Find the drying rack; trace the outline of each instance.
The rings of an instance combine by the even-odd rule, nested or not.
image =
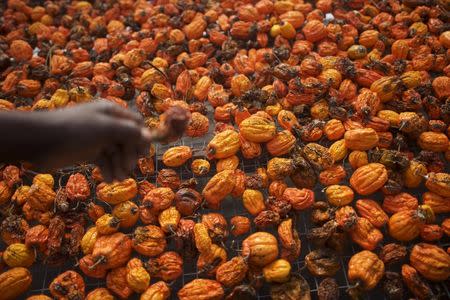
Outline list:
[[[30,290],[25,294],[24,299],[28,296],[38,294],[50,295],[48,287],[52,280],[59,274],[70,269],[78,271],[84,278],[86,285],[86,293],[98,287],[105,287],[105,281],[87,277],[77,268],[75,259],[59,267],[52,267],[44,265],[40,262],[33,265],[31,269],[33,280]],[[310,210],[297,213],[296,226],[302,243],[300,259],[292,264],[292,272],[297,273],[304,277],[310,285],[312,299],[317,299],[317,290],[322,278],[313,277],[304,266],[304,258],[310,251],[316,249],[305,236],[313,226],[310,221]],[[214,135],[214,123],[211,108],[208,114],[210,121],[210,128],[208,133],[200,138],[194,138],[184,137],[178,141],[169,145],[156,145],[155,169],[156,171],[154,175],[146,177],[151,183],[156,184],[157,171],[165,167],[161,160],[163,153],[170,147],[182,145],[190,146],[194,153],[192,159],[205,157],[204,149]],[[349,241],[344,253],[340,257],[341,268],[334,277],[339,285],[340,299],[349,299],[346,290],[353,285],[347,279],[347,270],[348,262],[352,255],[363,249]],[[232,216],[240,215],[252,218],[243,206],[241,200],[228,197],[223,201],[220,211],[205,209],[200,209],[200,214],[212,211],[221,212],[229,221]],[[178,299],[177,292],[183,285],[198,277],[195,259],[191,262],[185,262],[183,275],[171,284],[172,295],[170,299]],[[206,183],[215,173],[215,164],[211,161],[211,170],[207,175],[200,177],[193,176],[190,170],[190,160],[184,165],[176,169],[182,181],[194,177],[198,180],[197,190],[201,191]],[[263,154],[257,159],[247,160],[240,157],[239,168],[249,174],[254,173],[258,167],[265,167],[270,157],[263,147]],[[380,283],[375,289],[367,293],[365,299],[386,299]],[[269,286],[265,284],[258,292],[258,300],[271,300]],[[450,281],[438,284],[443,294],[443,299],[450,299]],[[229,258],[238,254],[236,247],[230,247],[234,237],[230,236],[226,242]],[[318,184],[314,190],[316,201],[326,199],[322,189],[323,187]],[[445,249],[450,246],[450,238],[445,237],[437,244]],[[385,227],[382,231],[384,236],[383,243],[386,244],[395,241],[388,236]],[[407,190],[421,200],[420,194],[426,191],[422,189]],[[396,265],[385,268],[391,271],[399,271],[401,266]],[[240,245],[245,236],[234,239],[234,245]],[[173,241],[169,240],[167,250],[174,250]],[[381,201],[382,197],[379,193],[370,198]],[[439,221],[450,215],[450,214],[437,215]],[[102,204],[99,200],[95,199],[95,191],[93,195],[95,203]],[[272,229],[265,230],[274,233],[277,237],[276,230]],[[136,180],[141,180],[145,177],[136,175]],[[148,257],[134,255],[148,261]],[[134,294],[131,299],[139,299],[138,295]],[[256,232],[253,224],[250,232]],[[408,249],[415,243],[407,243]],[[378,253],[380,248],[373,250]],[[362,197],[355,196],[355,200]],[[152,283],[157,282],[152,278]]]

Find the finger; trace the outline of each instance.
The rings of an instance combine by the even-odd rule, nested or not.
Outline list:
[[[141,130],[141,137],[144,143],[150,144],[154,139],[154,133],[153,135],[152,131],[145,127],[142,127]]]
[[[127,178],[126,174],[126,170],[124,170],[124,156],[120,148],[121,147],[116,146],[113,152],[112,151],[111,159],[114,179],[121,181]]]
[[[138,158],[138,150],[134,145],[128,144],[126,144],[122,146],[122,152],[123,156],[122,161],[123,163],[122,168],[128,176],[131,174],[136,164],[136,162]]]
[[[105,182],[110,183],[113,181],[112,166],[111,160],[105,152],[97,161],[97,165],[98,165],[101,171],[101,173]]]
[[[141,127],[132,121],[128,120],[118,119],[120,120],[111,120],[112,127],[107,129],[110,133],[112,137],[117,144],[130,144],[137,148],[139,144],[149,145],[153,138],[153,137],[149,129],[145,127]]]
[[[142,139],[141,130],[142,127],[137,124],[133,121],[124,119],[119,119],[109,118],[104,124],[103,128],[107,133],[111,140],[110,142],[115,145],[129,143],[136,144],[140,143]]]
[[[108,115],[120,118],[131,120],[139,124],[143,124],[143,119],[141,115],[140,114],[129,109],[126,109],[118,105],[106,100],[100,100],[102,104],[101,111]]]

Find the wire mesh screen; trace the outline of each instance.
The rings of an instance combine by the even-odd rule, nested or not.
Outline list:
[[[312,299],[317,299],[317,292],[319,284],[323,278],[314,277],[305,266],[304,257],[316,247],[305,237],[313,226],[310,220],[310,211],[304,211],[296,214],[296,226],[302,243],[300,259],[292,264],[292,272],[297,273],[304,277],[310,286]],[[77,266],[77,261],[73,259],[65,262],[63,266],[55,267],[46,266],[40,262],[35,264],[31,269],[33,276],[33,281],[31,289],[24,297],[37,294],[43,294],[50,295],[48,287],[52,280],[59,274],[68,269],[76,270],[83,275]],[[158,170],[165,168],[161,160],[163,154],[168,148],[178,145],[186,145],[191,147],[193,151],[193,158],[203,158],[205,154],[204,150],[208,142],[214,134],[214,123],[212,119],[212,112],[209,112],[211,123],[209,133],[200,139],[185,137],[175,143],[168,145],[156,145],[155,174],[147,178],[151,183],[156,184],[156,178]],[[340,269],[334,277],[339,286],[340,298],[345,299],[349,298],[346,291],[351,285],[347,277],[347,268],[350,257],[355,253],[362,250],[349,240],[343,253],[340,257]],[[171,299],[177,299],[177,291],[185,284],[199,277],[195,259],[191,261],[185,261],[183,275],[171,284]],[[246,216],[252,218],[243,206],[240,199],[229,197],[222,202],[220,211],[229,222],[231,217],[238,215]],[[240,168],[248,174],[254,173],[258,167],[265,167],[270,156],[264,151],[257,160],[247,160],[240,157]],[[239,247],[246,236],[233,239],[231,235],[225,243],[229,258],[239,254]],[[91,278],[84,276],[87,292],[99,287],[105,287],[105,281]],[[432,286],[445,300],[450,298],[449,281]],[[182,180],[189,179],[195,177],[190,170],[190,161],[181,167],[175,168]],[[365,295],[365,299],[386,299],[380,283],[376,288]],[[196,178],[198,182],[197,190],[201,191],[206,182],[215,174],[215,166],[212,161],[211,170],[208,175]],[[258,299],[270,299],[270,287],[266,284],[258,292]],[[325,196],[320,185],[316,185],[315,194],[316,201],[325,200]],[[438,244],[445,249],[450,246],[449,237],[444,237]],[[383,227],[384,244],[394,242]],[[424,190],[407,190],[419,199]],[[174,243],[169,237],[167,250],[175,250]],[[385,268],[391,271],[399,271],[401,266],[396,265]],[[206,208],[200,208],[199,215],[212,211]],[[371,198],[382,201],[381,195],[378,194]],[[265,230],[275,234],[276,228]],[[93,193],[95,203],[102,204],[99,200],[95,199],[95,193]],[[131,299],[138,299],[140,295],[134,294]],[[143,180],[142,176],[136,175],[136,180]],[[447,216],[439,215],[438,222]],[[146,262],[148,258],[136,255]],[[405,244],[410,250],[413,243]],[[252,225],[251,233],[256,231],[255,227]],[[373,251],[378,253],[380,248]],[[152,278],[152,283],[156,281]]]

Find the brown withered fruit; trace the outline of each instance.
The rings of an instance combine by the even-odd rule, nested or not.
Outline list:
[[[324,224],[320,227],[312,228],[307,234],[307,239],[312,242],[315,246],[319,247],[323,247],[325,244],[337,230],[337,225],[335,221],[334,220],[330,220]]]
[[[280,216],[277,212],[270,210],[264,210],[257,215],[254,220],[256,227],[261,229],[277,225],[280,221]]]
[[[318,289],[318,298],[321,300],[335,300],[339,299],[339,287],[335,279],[331,278],[326,278],[320,282]]]
[[[240,285],[235,287],[234,287],[230,294],[228,294],[225,298],[225,300],[253,300],[257,299],[257,294],[255,288],[250,285]]]
[[[385,275],[383,281],[383,290],[385,294],[388,299],[397,300],[403,299],[405,292],[404,287],[401,276],[399,273],[391,272],[386,270]]]
[[[275,284],[271,285],[270,293],[273,300],[277,300],[286,299],[310,299],[310,289],[309,285],[305,279],[298,275],[296,276],[292,276],[288,282],[280,284]]]
[[[189,261],[193,261],[192,260],[198,252],[197,251],[194,240],[194,228],[195,222],[191,220],[182,218],[179,223],[174,237],[175,245],[176,249],[181,253],[182,253],[184,258]]]
[[[407,252],[406,247],[398,244],[393,243],[389,243],[391,244],[384,245],[381,250],[379,254],[380,259],[384,262],[385,265],[393,264],[401,262],[406,258],[407,254]]]
[[[202,215],[201,222],[206,225],[207,229],[208,229],[209,235],[214,242],[219,243],[225,241],[229,234],[228,228],[228,224],[224,216],[218,213],[209,213],[207,214]]]
[[[327,202],[319,201],[320,202],[316,202],[312,205],[311,220],[312,222],[318,225],[320,225],[330,220],[333,216],[333,212],[330,206]]]
[[[173,190],[177,190],[181,183],[181,180],[178,174],[175,170],[171,169],[162,169],[158,171],[157,182],[160,186],[164,187],[168,187],[172,189]]]
[[[315,276],[322,276],[329,277],[334,275],[340,268],[340,263],[336,254],[331,250],[325,248],[321,249],[315,250],[306,255],[305,262],[306,266],[311,273]]]
[[[286,217],[289,213],[291,211],[292,207],[291,203],[286,199],[280,196],[281,197],[270,196],[267,198],[265,202],[266,208],[274,212],[275,212],[282,218]]]
[[[200,206],[203,200],[201,194],[195,190],[191,188],[180,188],[175,194],[175,205],[177,209],[181,214],[183,216],[190,216],[194,214]]]

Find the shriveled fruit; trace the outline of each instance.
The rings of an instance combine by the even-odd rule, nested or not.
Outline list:
[[[371,128],[365,128],[363,129],[356,129],[347,131],[344,136],[345,142],[346,147],[352,150],[366,151],[376,146],[379,140],[379,138],[375,130]]]
[[[301,246],[301,241],[298,233],[291,218],[288,218],[280,223],[278,227],[278,233],[280,240],[282,248],[281,249],[281,257],[282,257],[290,261],[295,261],[300,256]]]
[[[93,259],[95,263],[107,269],[113,269],[118,267],[122,265],[129,260],[132,250],[132,243],[130,239],[124,233],[118,232],[111,235],[107,235],[98,237],[94,245],[92,253]]]
[[[401,273],[403,280],[410,291],[415,296],[419,299],[429,299],[434,297],[434,293],[428,283],[423,280],[419,274],[416,269],[409,265],[405,264],[401,268]]]
[[[410,262],[413,267],[423,276],[428,279],[432,281],[443,281],[449,278],[450,274],[450,255],[438,246],[430,244],[424,243],[419,243],[414,246],[411,252],[410,257]]]
[[[385,273],[385,277],[383,283],[383,289],[385,294],[388,298],[389,299],[401,299],[404,297],[405,291],[401,276],[399,273],[397,273],[388,271]]]
[[[193,231],[195,240],[195,244],[197,248],[200,253],[207,253],[209,252],[212,245],[212,241],[209,235],[207,226],[202,223],[198,223],[194,225]]]
[[[122,299],[126,299],[130,297],[133,292],[131,288],[128,285],[126,280],[127,272],[127,268],[125,267],[121,267],[111,270],[107,275],[106,280],[106,284],[107,288],[120,298]]]
[[[385,265],[387,265],[400,262],[404,260],[407,256],[407,252],[406,247],[398,244],[392,243],[391,243],[382,247],[382,248],[379,254],[380,259],[384,262]]]
[[[408,241],[412,240],[418,236],[422,227],[426,222],[430,222],[434,219],[434,215],[430,207],[424,205],[415,210],[403,210],[391,216],[388,223],[389,234],[394,238],[400,241]]]
[[[275,124],[271,119],[259,116],[254,115],[241,122],[239,126],[240,132],[244,138],[252,142],[262,143],[270,141],[274,137],[276,133],[276,129]]]
[[[208,182],[204,188],[202,193],[209,206],[216,209],[219,208],[221,202],[227,195],[231,193],[235,185],[234,171],[230,170],[225,170],[218,173],[211,178]]]
[[[108,300],[113,300],[114,298],[114,296],[105,288],[98,288],[94,290],[93,290],[89,293],[86,296],[86,300],[103,300],[101,299]]]
[[[350,184],[355,190],[357,192],[362,195],[369,195],[373,193],[382,187],[386,182],[388,178],[387,171],[383,164],[375,163],[371,163],[357,169],[352,175],[350,179]]]
[[[89,184],[86,178],[83,174],[79,173],[77,173],[70,176],[66,185],[67,196],[69,200],[76,201],[83,201],[87,199],[90,195],[91,191],[90,190]]]
[[[133,199],[137,194],[138,190],[137,189],[137,184],[135,180],[130,178],[120,182],[115,182],[110,184],[102,183],[97,186],[97,197],[101,200],[113,205],[129,200]]]
[[[326,196],[329,203],[334,206],[344,206],[349,204],[353,201],[354,197],[354,193],[353,191],[350,187],[343,185],[331,185],[326,188],[325,191]]]
[[[348,266],[348,278],[350,282],[359,282],[365,290],[370,290],[374,288],[378,283],[384,274],[384,263],[380,260],[376,254],[367,250],[364,250],[353,255],[350,260]]]
[[[227,261],[227,253],[225,249],[215,244],[212,244],[210,250],[207,252],[200,253],[200,254],[197,260],[197,268],[200,276],[214,277],[216,273],[218,267]]]
[[[110,214],[105,214],[98,219],[95,224],[97,229],[97,233],[104,235],[111,234],[117,232],[120,224],[120,219]]]
[[[190,147],[188,146],[175,146],[177,147],[172,147],[167,150],[163,155],[162,160],[165,165],[169,167],[178,167],[183,165],[186,161],[192,157],[192,151]]]
[[[177,253],[172,251],[167,251],[169,252],[165,252],[158,257],[154,259],[150,259],[146,265],[146,269],[152,277],[156,277],[168,282],[175,280],[181,276],[183,272],[183,260],[181,256]]]
[[[159,281],[149,286],[147,290],[143,293],[142,292],[140,300],[164,300],[169,299],[171,292],[170,288],[165,282],[161,281]]]
[[[438,241],[443,237],[444,233],[443,229],[438,225],[436,224],[425,224],[421,229],[420,236],[423,241],[430,242],[434,242]]]
[[[339,262],[336,254],[331,250],[325,248],[321,249],[315,250],[309,253],[305,258],[305,262],[306,266],[311,273],[315,276],[323,276],[327,277],[334,276],[340,268],[340,262]]]
[[[204,279],[195,279],[185,285],[184,285],[182,289],[178,291],[178,296],[180,300],[190,300],[199,299],[218,300],[224,298],[224,291],[222,287],[218,282],[214,280]]]
[[[215,158],[216,159],[221,159],[229,157],[235,154],[239,151],[240,146],[240,142],[239,135],[236,131],[232,130],[225,130],[215,135],[213,139],[208,143],[206,150],[207,155],[209,159]]]
[[[303,210],[309,208],[314,202],[314,193],[312,190],[304,188],[305,189],[290,188],[286,188],[283,193],[282,197],[290,203],[291,203],[293,209],[298,210]]]
[[[332,166],[334,162],[334,158],[330,152],[327,148],[316,143],[308,143],[303,149],[304,156],[309,162],[311,164],[319,170],[327,169]]]
[[[240,256],[237,256],[219,266],[216,272],[216,280],[225,286],[230,287],[235,286],[241,283],[245,278],[248,268],[247,264],[244,258]]]
[[[356,201],[356,208],[359,215],[369,220],[374,226],[379,228],[388,222],[389,219],[387,215],[376,201],[369,199],[361,199]]]
[[[148,288],[150,281],[150,276],[143,266],[138,266],[136,267],[128,268],[126,280],[129,287],[134,291],[138,293],[142,293]]]
[[[223,215],[219,213],[209,213],[202,215],[202,217],[201,222],[206,225],[207,228],[210,236],[212,240],[219,243],[225,241],[228,236],[229,232],[228,231],[228,225],[227,221]]]
[[[155,256],[161,254],[164,250],[166,246],[166,242],[165,235],[161,228],[153,225],[148,225],[146,226],[138,227],[134,230],[133,239],[133,248],[139,253],[146,256]]]
[[[126,201],[120,203],[114,207],[112,212],[113,216],[114,216],[120,220],[119,226],[122,228],[129,228],[135,225],[138,220],[139,216],[139,208],[134,202],[130,201]]]
[[[430,192],[425,192],[422,196],[423,205],[424,204],[430,206],[434,213],[438,214],[441,213],[449,213],[450,211],[450,198],[441,196],[437,194]]]
[[[269,233],[265,232],[256,232],[245,239],[242,243],[242,256],[249,256],[249,263],[257,266],[262,267],[270,263],[275,260],[278,255],[278,245],[277,241],[275,237]]]
[[[65,298],[69,299],[74,298],[84,298],[85,294],[85,284],[83,278],[76,272],[70,270],[58,275],[50,284],[49,289],[52,296],[63,299]]]
[[[331,278],[326,278],[320,282],[318,289],[318,296],[319,300],[338,300],[339,298],[339,287],[335,279]]]
[[[450,197],[450,174],[444,173],[436,173],[432,172],[427,174],[427,179],[425,183],[426,186],[430,191],[435,193],[444,197]]]
[[[369,250],[374,250],[378,244],[383,240],[383,235],[380,230],[374,227],[370,221],[365,218],[361,217],[357,218],[356,222],[349,231],[352,240],[363,248]]]
[[[257,215],[265,209],[265,205],[263,195],[260,191],[256,190],[248,189],[246,189],[243,194],[242,199],[244,207],[249,211],[249,213],[255,216]]]
[[[94,246],[98,236],[98,232],[96,227],[94,226],[90,228],[89,228],[84,235],[80,243],[82,251],[85,255],[90,254],[92,253]]]
[[[391,214],[396,213],[400,211],[405,210],[417,209],[418,207],[418,199],[412,195],[408,193],[401,193],[394,196],[386,196],[383,202],[382,207],[384,211]]]
[[[8,270],[0,274],[0,291],[3,299],[7,300],[11,299],[15,299],[25,292],[30,286],[32,282],[32,277],[30,272],[25,268],[21,267],[17,267]]]
[[[273,139],[271,139],[267,144],[266,142],[266,147],[269,153],[273,156],[280,156],[289,153],[289,152],[293,147],[295,143],[296,139],[295,138],[288,130],[283,130],[285,131],[278,132]]]
[[[263,273],[264,277],[267,282],[275,282],[282,283],[288,281],[290,276],[291,267],[290,263],[286,260],[282,259],[278,259],[263,268]]]
[[[201,159],[196,159],[192,162],[191,167],[191,169],[194,174],[198,176],[202,176],[208,173],[210,169],[210,164],[207,160]]]
[[[34,263],[35,259],[35,253],[32,249],[27,247],[25,244],[19,243],[15,243],[8,246],[3,253],[3,260],[8,266],[13,268],[16,267],[30,267]]]
[[[275,300],[292,299],[306,300],[311,298],[310,292],[310,288],[308,282],[302,277],[298,275],[294,276],[291,276],[290,280],[287,282],[279,284],[272,284],[270,291],[271,298]]]

